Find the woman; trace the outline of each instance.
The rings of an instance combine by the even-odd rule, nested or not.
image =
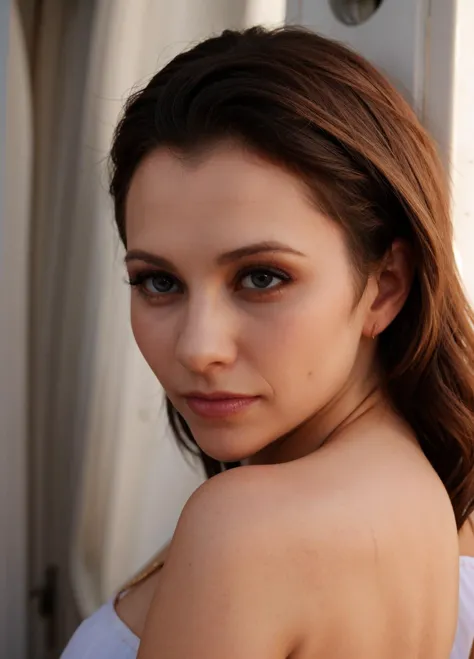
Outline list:
[[[166,392],[171,424],[179,441],[200,453],[210,479],[189,499],[166,556],[112,607],[110,603],[83,625],[63,657],[90,657],[185,659],[427,658],[468,657],[469,639],[454,647],[458,593],[459,557],[458,534],[473,508],[474,354],[473,318],[456,271],[445,179],[432,142],[405,101],[369,63],[339,44],[300,29],[226,31],[176,58],[128,101],[112,147],[112,195],[132,291],[131,316],[136,342]]]

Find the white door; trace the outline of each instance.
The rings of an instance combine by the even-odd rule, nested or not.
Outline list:
[[[450,144],[453,75],[456,8],[457,2],[453,0],[288,0],[288,17],[291,22],[303,24],[321,33],[345,43],[366,57],[389,77],[415,108],[422,120],[435,134],[446,154]]]
[[[288,22],[305,25],[321,33],[346,43],[369,59],[389,77],[415,108],[421,120],[435,138],[448,175],[452,183],[453,215],[459,263],[468,292],[474,300],[474,235],[472,181],[474,170],[474,147],[472,125],[474,106],[474,53],[472,45],[472,28],[474,24],[474,3],[454,0],[288,0]]]

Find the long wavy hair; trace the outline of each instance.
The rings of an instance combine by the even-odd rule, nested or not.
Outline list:
[[[125,201],[132,177],[141,161],[156,148],[165,145],[191,154],[224,139],[234,139],[301,178],[308,187],[318,208],[343,227],[355,271],[362,285],[397,237],[410,242],[415,270],[412,286],[403,309],[378,339],[378,357],[383,369],[386,390],[395,409],[412,426],[422,449],[449,493],[459,529],[473,508],[474,432],[474,348],[473,315],[460,281],[455,262],[447,182],[433,142],[406,101],[377,70],[362,57],[338,43],[301,28],[288,27],[272,30],[257,27],[240,32],[228,31],[208,39],[175,58],[129,99],[115,133],[111,154],[111,189],[119,235],[126,246]],[[168,400],[168,415],[178,442],[200,455],[209,477],[228,467],[206,456],[197,446],[188,425]]]

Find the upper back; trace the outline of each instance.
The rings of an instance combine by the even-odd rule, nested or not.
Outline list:
[[[309,543],[314,542],[316,552],[307,552],[306,574],[311,574],[317,560],[326,562],[322,571],[319,566],[314,570],[315,581],[304,580],[311,592],[323,587],[335,596],[324,604],[336,621],[330,641],[331,647],[339,646],[339,651],[325,656],[364,657],[408,657],[445,658],[449,655],[455,631],[458,594],[459,551],[453,512],[445,489],[415,443],[402,440],[394,433],[367,428],[367,432],[355,441],[350,437],[308,458],[306,464],[288,464],[288,478],[299,485],[292,508],[306,511],[308,528],[316,530]],[[326,545],[317,527],[327,524]],[[319,615],[309,597],[309,616]],[[312,488],[318,505],[315,510],[308,493]],[[308,652],[300,657],[313,657],[309,642]],[[321,585],[321,574],[327,575],[327,582]]]

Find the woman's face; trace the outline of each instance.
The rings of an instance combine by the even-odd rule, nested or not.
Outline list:
[[[131,315],[134,334],[139,348],[177,410],[186,419],[199,446],[209,455],[221,461],[240,460],[263,452],[274,441],[290,434],[295,438],[308,427],[315,438],[328,432],[366,377],[372,353],[367,347],[367,316],[370,303],[365,293],[356,305],[355,281],[341,229],[313,207],[302,184],[292,175],[237,146],[223,145],[194,160],[162,148],[142,162],[132,181],[126,205],[127,266],[132,284]]]

